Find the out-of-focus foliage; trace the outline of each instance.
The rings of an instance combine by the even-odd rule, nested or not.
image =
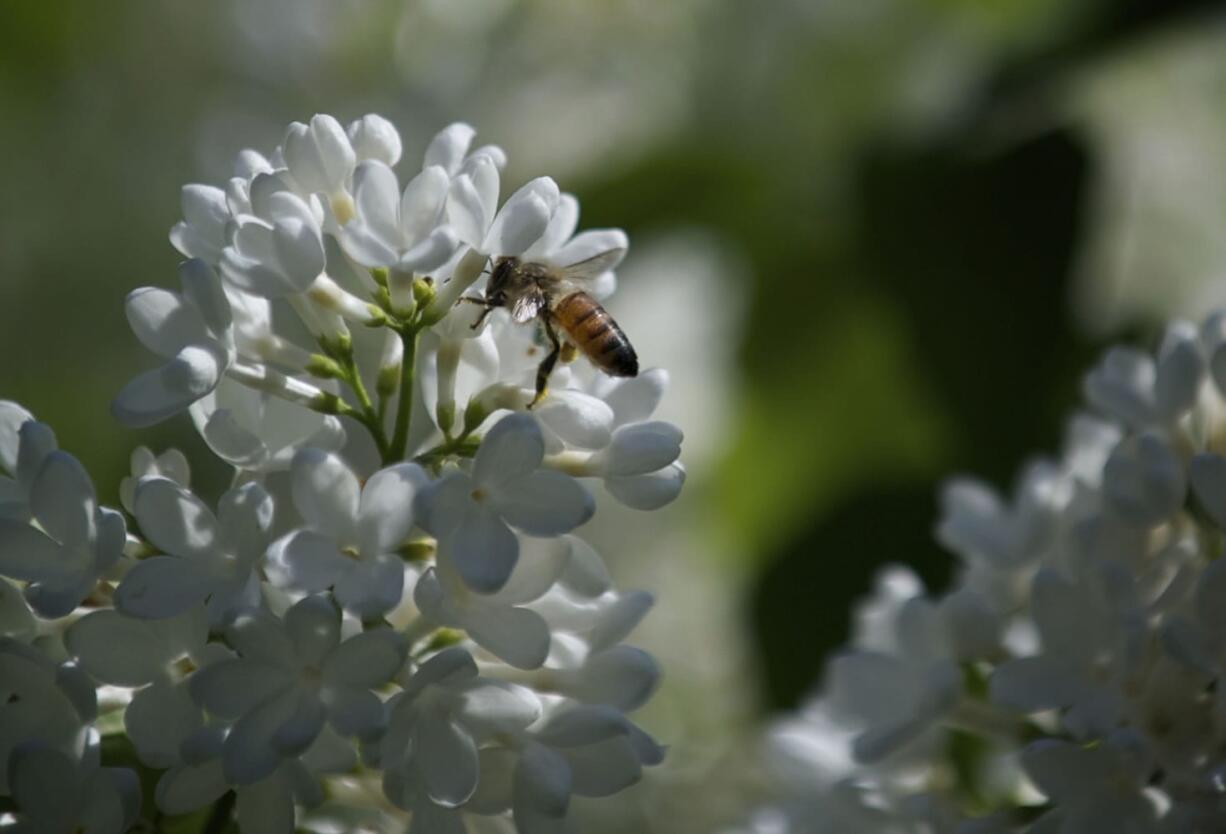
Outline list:
[[[624,574],[662,599],[645,630],[669,675],[647,723],[673,744],[667,768],[633,792],[641,800],[622,830],[702,831],[735,803],[740,769],[755,702],[791,704],[813,683],[823,650],[842,641],[849,598],[865,592],[876,564],[905,560],[938,586],[949,562],[929,541],[936,481],[967,468],[1003,483],[1026,452],[1059,444],[1059,416],[1073,400],[1076,373],[1095,347],[1082,324],[1138,327],[1178,274],[1200,283],[1226,273],[1216,222],[1226,188],[1221,93],[1223,28],[1205,24],[1204,2],[1008,0],[705,0],[575,3],[562,0],[228,0],[113,3],[0,3],[0,287],[1,395],[30,403],[92,470],[103,490],[114,489],[135,439],[111,420],[104,405],[142,361],[122,319],[121,295],[134,285],[166,283],[177,260],[164,235],[177,215],[180,182],[223,179],[240,137],[273,146],[283,123],[325,110],[347,118],[378,110],[400,124],[413,147],[451,118],[466,119],[513,150],[512,182],[551,170],[584,201],[583,226],[623,225],[633,238],[618,315],[649,364],[670,366],[679,388],[664,408],[695,437],[690,486],[677,506],[647,527],[628,517],[594,533]],[[139,438],[156,448],[173,443],[206,460],[183,421]],[[197,480],[218,489],[227,473],[215,469]]]

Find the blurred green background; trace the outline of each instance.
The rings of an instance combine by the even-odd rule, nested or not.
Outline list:
[[[177,257],[167,241],[183,182],[223,180],[241,147],[272,148],[289,121],[328,111],[345,121],[375,110],[399,125],[411,160],[440,125],[461,118],[510,152],[509,186],[547,172],[582,200],[584,226],[622,225],[634,240],[619,296],[610,304],[648,364],[669,367],[675,383],[665,413],[685,427],[691,480],[681,501],[649,520],[615,508],[591,531],[623,582],[653,590],[659,602],[640,639],[663,660],[666,683],[642,721],[671,745],[672,756],[613,818],[593,818],[591,830],[703,831],[728,818],[755,788],[752,733],[772,711],[794,706],[817,681],[823,655],[845,638],[849,606],[882,563],[905,560],[938,589],[952,566],[931,540],[937,484],[950,473],[972,471],[1004,487],[1030,454],[1059,447],[1064,415],[1077,403],[1080,373],[1110,339],[1151,338],[1161,319],[1226,299],[1226,22],[1217,4],[1182,0],[770,0],[272,0],[0,2],[0,396],[19,400],[54,427],[112,501],[132,445],[184,447],[206,492],[226,478],[182,418],[138,435],[115,425],[106,407],[123,382],[148,363],[122,318],[122,296],[136,285],[173,283]]]

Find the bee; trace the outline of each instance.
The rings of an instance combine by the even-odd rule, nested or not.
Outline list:
[[[549,341],[550,351],[539,365],[536,376],[535,395],[528,408],[535,406],[546,395],[548,380],[564,348],[555,326],[560,327],[571,343],[606,374],[621,377],[633,377],[638,375],[638,357],[628,338],[612,316],[584,289],[591,281],[617,264],[624,255],[625,249],[617,248],[608,250],[576,263],[560,267],[507,256],[498,258],[494,263],[484,297],[466,296],[462,299],[485,307],[473,328],[477,328],[489,313],[500,307],[509,308],[512,320],[521,324],[539,320]]]

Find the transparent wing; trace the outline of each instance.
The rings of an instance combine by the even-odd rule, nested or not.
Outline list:
[[[524,323],[535,319],[546,303],[543,294],[533,292],[522,295],[511,305],[511,317],[517,323]]]
[[[626,252],[625,248],[617,248],[604,251],[584,260],[559,268],[560,277],[564,280],[578,284],[588,282],[594,279],[617,266],[623,258]]]

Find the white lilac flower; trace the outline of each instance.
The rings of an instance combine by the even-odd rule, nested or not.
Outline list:
[[[322,226],[322,209],[314,198],[304,199],[290,190],[278,174],[260,174],[251,181],[250,212],[237,215],[220,263],[220,273],[226,280],[239,289],[259,297],[278,298],[305,291],[325,270],[325,252]]]
[[[332,589],[340,606],[362,618],[378,617],[399,604],[403,593],[405,565],[397,550],[406,542],[415,520],[414,508],[418,492],[425,486],[426,474],[415,464],[398,464],[375,473],[363,486],[353,472],[336,454],[306,448],[296,455],[291,468],[293,501],[306,526],[279,539],[268,552],[269,566],[288,586],[311,593]]]
[[[348,124],[346,133],[354,150],[356,160],[377,160],[389,166],[395,166],[401,157],[402,143],[398,131],[388,120],[376,114],[368,114]]]
[[[217,516],[187,489],[168,478],[156,477],[142,479],[135,491],[133,512],[142,534],[160,554],[143,559],[126,573],[115,591],[115,605],[120,611],[143,618],[158,619],[174,616],[207,601],[211,621],[218,625],[245,609],[258,606],[260,597],[257,564],[271,540],[269,535],[274,503],[260,484],[252,483],[230,490],[219,501]]]
[[[295,452],[305,447],[327,450],[339,450],[346,441],[346,431],[337,417],[317,412],[263,391],[256,390],[229,379],[223,379],[216,389],[191,405],[189,412],[198,432],[215,455],[233,466],[247,471],[266,472],[289,468]]]
[[[593,497],[569,475],[540,467],[544,458],[544,442],[538,423],[529,415],[515,414],[502,418],[484,435],[470,472],[456,471],[449,474],[429,492],[425,525],[440,541],[440,548],[449,554],[450,562],[467,585],[475,591],[489,593],[499,590],[510,575],[519,556],[519,542],[511,527],[533,536],[553,536],[566,533],[586,522],[594,512]]]
[[[559,830],[566,818],[572,796],[596,798],[611,796],[640,781],[643,766],[653,766],[663,761],[663,752],[657,743],[616,709],[599,706],[577,706],[555,714],[539,729],[524,733],[517,750],[495,747],[481,750],[482,792],[474,797],[473,810],[484,814],[511,809],[517,830],[529,834]]]
[[[75,760],[61,751],[34,743],[18,748],[9,759],[9,782],[13,800],[17,807],[17,823],[13,830],[35,834],[72,834],[83,831],[93,834],[121,834],[134,822],[139,812],[141,796],[139,779],[132,770],[121,768],[101,768]]]
[[[8,475],[0,475],[0,517],[28,521],[31,516],[30,500],[33,482],[47,456],[59,448],[56,437],[51,427],[37,421],[20,405],[7,401],[0,401],[0,461]]]
[[[430,272],[450,260],[460,242],[449,226],[441,225],[449,181],[446,171],[440,165],[426,168],[407,183],[402,194],[396,175],[388,165],[375,159],[360,164],[354,175],[354,218],[342,226],[340,236],[346,251],[354,260],[368,268],[387,267],[400,272]]]
[[[571,194],[561,194],[556,208],[544,233],[535,243],[522,253],[523,259],[561,266],[572,265],[609,251],[625,252],[629,246],[628,238],[622,229],[594,229],[575,234],[579,217],[579,203]],[[605,273],[594,278],[589,292],[598,298],[602,299],[612,294],[616,287],[616,279],[613,270],[622,259],[618,258]]]
[[[147,287],[133,291],[125,302],[128,320],[136,336],[146,347],[168,361],[161,367],[142,373],[125,386],[112,404],[112,412],[122,423],[137,427],[152,425],[183,410],[214,389],[235,357],[230,306],[213,269],[200,259],[189,259],[180,266],[181,292],[175,292],[159,288]]]
[[[329,597],[312,595],[291,606],[281,622],[268,613],[244,614],[227,631],[227,640],[240,656],[211,664],[194,675],[189,686],[194,697],[210,714],[235,722],[224,741],[223,766],[228,782],[243,785],[257,782],[273,773],[284,759],[295,759],[311,747],[327,722],[341,736],[369,739],[380,733],[385,716],[381,700],[370,690],[392,679],[405,659],[404,639],[389,629],[378,629],[343,638],[340,611]]]
[[[190,487],[190,466],[186,457],[180,450],[173,448],[168,449],[159,455],[155,455],[148,447],[140,446],[133,450],[129,458],[131,474],[123,478],[120,484],[120,497],[122,506],[130,513],[135,513],[134,504],[136,487],[142,479],[150,477],[160,477],[165,478],[185,488]]]
[[[476,663],[464,649],[449,648],[430,659],[408,677],[402,693],[393,699],[387,731],[381,743],[379,758],[384,774],[384,791],[395,805],[413,811],[423,797],[444,808],[456,808],[467,802],[477,790],[481,771],[480,744],[498,735],[522,731],[538,719],[542,708],[535,694],[523,687],[480,677]]]
[[[174,617],[153,621],[130,616],[113,609],[100,609],[87,614],[74,622],[64,634],[65,649],[94,680],[119,687],[134,688],[166,679],[173,664],[185,657],[197,656],[203,651],[208,634],[208,624],[203,606],[197,606]]]
[[[29,509],[37,527],[17,519],[0,518],[0,575],[28,583],[24,594],[33,609],[49,619],[70,614],[94,588],[100,575],[114,565],[122,554],[126,536],[124,520],[120,513],[98,505],[92,481],[79,462],[66,452],[56,450],[44,455],[29,487]],[[24,439],[39,431],[39,423],[27,422],[22,426],[23,447],[30,446]]]

